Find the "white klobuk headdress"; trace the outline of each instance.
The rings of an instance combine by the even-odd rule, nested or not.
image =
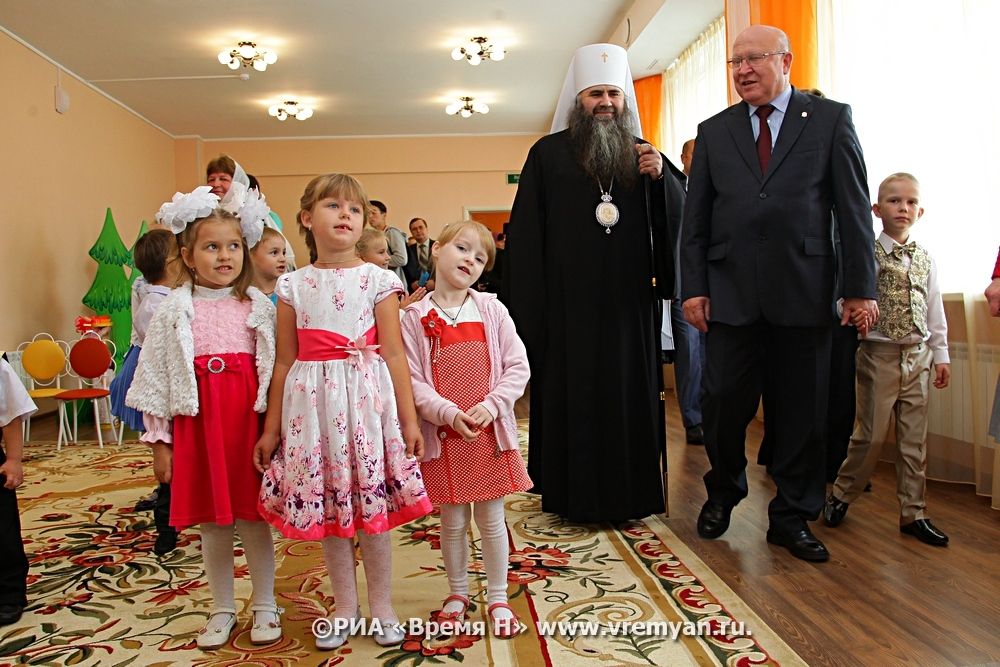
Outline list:
[[[600,43],[585,46],[577,49],[570,64],[557,105],[550,132],[555,133],[568,128],[568,117],[575,104],[577,95],[582,91],[593,86],[602,85],[610,85],[620,88],[625,94],[629,114],[632,118],[633,131],[636,136],[642,136],[632,77],[625,49],[617,45]]]
[[[240,221],[241,231],[250,248],[260,241],[265,222],[270,220],[270,210],[259,191],[249,189],[249,180],[243,168],[237,163],[230,189],[220,202],[219,197],[211,192],[211,186],[199,186],[189,193],[176,192],[171,201],[163,204],[156,215],[156,221],[176,234],[180,233],[193,221],[208,215],[217,207],[236,215]]]

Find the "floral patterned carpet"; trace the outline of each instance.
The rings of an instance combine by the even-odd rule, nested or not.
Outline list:
[[[277,592],[285,634],[278,643],[258,648],[249,642],[249,574],[238,551],[236,592],[240,620],[228,646],[210,653],[196,649],[194,638],[205,621],[210,604],[200,559],[200,538],[196,529],[183,531],[178,549],[161,559],[151,553],[155,536],[150,513],[134,514],[132,504],[153,487],[149,449],[134,443],[99,450],[94,444],[75,445],[56,453],[54,445],[34,443],[27,445],[26,482],[19,493],[23,535],[30,563],[28,606],[20,623],[0,628],[0,665],[387,665],[455,664],[488,665],[799,665],[804,663],[655,516],[620,527],[570,524],[540,510],[537,495],[511,495],[506,506],[511,538],[510,604],[529,629],[510,642],[470,633],[444,639],[411,634],[401,646],[384,649],[367,637],[355,637],[338,650],[326,653],[314,649],[310,624],[334,607],[318,543],[277,540]],[[401,619],[433,620],[448,589],[439,549],[438,516],[429,516],[394,531],[394,602]],[[485,580],[473,569],[471,621],[485,621]],[[564,633],[540,633],[536,624],[555,621],[599,624],[563,629]],[[367,609],[361,572],[362,610]]]

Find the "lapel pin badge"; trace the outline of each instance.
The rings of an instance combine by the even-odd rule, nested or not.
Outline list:
[[[808,112],[804,111],[802,112],[801,113],[801,117],[805,118],[808,116]]]

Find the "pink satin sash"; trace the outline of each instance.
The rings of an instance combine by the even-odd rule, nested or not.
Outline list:
[[[354,341],[338,333],[324,330],[297,329],[298,350],[297,359],[301,361],[328,361],[349,359],[351,366],[362,374],[372,396],[376,412],[381,414],[383,410],[378,375],[372,366],[379,359],[377,339],[377,327],[373,326]]]

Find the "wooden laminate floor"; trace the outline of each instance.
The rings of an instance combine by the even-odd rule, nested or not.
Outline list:
[[[734,510],[731,527],[720,540],[703,540],[696,534],[695,521],[706,496],[701,477],[709,467],[703,447],[686,445],[674,394],[668,393],[667,415],[670,464],[670,528],[776,632],[810,665],[870,665],[967,666],[1000,665],[1000,515],[969,486],[928,482],[928,509],[933,521],[952,538],[950,546],[938,549],[899,533],[894,467],[880,462],[872,481],[874,489],[853,504],[843,525],[833,530],[816,521],[812,530],[831,550],[831,561],[813,565],[792,557],[785,549],[766,544],[767,507],[775,488],[763,469],[751,462],[747,468],[750,496]],[[33,439],[55,439],[54,419],[35,420]],[[753,422],[747,437],[747,459],[754,462],[761,434],[760,424]],[[527,399],[517,404],[518,417],[527,416]],[[93,438],[91,426],[80,433]]]
[[[762,432],[760,423],[752,422],[747,439],[749,497],[734,510],[730,530],[716,541],[698,537],[695,522],[707,495],[701,477],[710,467],[703,447],[686,445],[676,401],[668,392],[668,440],[670,468],[670,528],[744,600],[810,665],[1000,665],[1000,513],[990,509],[987,499],[976,496],[971,486],[928,482],[927,494],[929,517],[951,538],[948,548],[933,547],[899,533],[894,466],[881,461],[872,480],[873,489],[852,505],[843,524],[833,530],[816,521],[810,526],[831,552],[831,561],[814,565],[794,558],[785,549],[766,544],[767,507],[775,488],[763,468],[754,464]]]

